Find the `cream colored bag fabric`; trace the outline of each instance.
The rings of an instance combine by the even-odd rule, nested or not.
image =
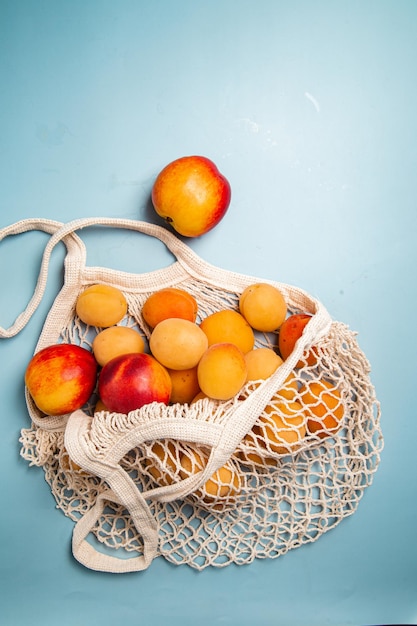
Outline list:
[[[32,426],[21,430],[21,455],[32,465],[42,466],[58,507],[75,522],[72,544],[74,557],[90,569],[113,572],[139,571],[148,567],[154,558],[161,555],[175,564],[187,564],[195,568],[248,563],[257,558],[274,558],[317,538],[354,512],[379,463],[383,442],[380,426],[380,409],[370,377],[370,365],[357,343],[355,334],[344,324],[333,320],[321,303],[297,287],[224,270],[207,263],[165,228],[143,222],[108,218],[88,218],[64,224],[49,220],[23,220],[0,231],[0,239],[39,228],[51,235],[44,251],[38,282],[30,303],[9,329],[0,328],[0,338],[12,337],[25,326],[41,300],[46,285],[50,255],[59,241],[66,245],[64,284],[48,315],[35,350],[59,342],[72,342],[90,349],[98,329],[88,327],[76,317],[75,304],[78,296],[89,284],[105,283],[122,289],[128,302],[128,313],[121,324],[140,329],[148,338],[151,333],[140,313],[148,294],[169,285],[185,289],[197,298],[200,319],[219,309],[237,309],[240,292],[253,282],[271,282],[283,292],[290,313],[307,312],[314,315],[290,357],[268,380],[248,383],[236,397],[226,403],[203,399],[191,405],[162,405],[155,402],[127,415],[104,412],[94,413],[95,398],[82,410],[61,417],[43,416],[25,393]],[[310,380],[331,380],[342,398],[343,420],[337,433],[308,433],[288,450],[271,449],[266,435],[271,403],[281,400]],[[77,232],[90,226],[132,230],[161,240],[176,259],[169,267],[141,274],[87,266],[85,245]],[[256,333],[256,347],[276,347],[277,334]],[[311,345],[316,347],[316,364],[295,367]],[[184,472],[183,455],[190,459],[188,474]],[[140,266],[140,240],[138,236],[138,262]]]

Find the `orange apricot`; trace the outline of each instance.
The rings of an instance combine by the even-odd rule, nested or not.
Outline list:
[[[149,341],[149,347],[154,358],[167,368],[179,370],[188,369],[196,366],[208,346],[207,336],[196,323],[180,318],[169,318],[159,322],[152,332]]]
[[[197,372],[197,366],[182,370],[167,369],[171,379],[172,387],[170,403],[173,404],[177,403],[186,404],[184,403],[190,404],[200,391]]]
[[[292,401],[296,400],[298,392],[298,382],[296,376],[292,370],[289,375],[280,388],[275,393],[275,395],[287,400]]]
[[[217,498],[222,498],[236,494],[241,487],[239,474],[228,461],[225,465],[216,470],[212,475],[195,494],[207,501]],[[180,466],[181,464],[180,476],[184,479],[204,469],[208,460],[208,456],[201,452],[194,449],[189,449],[181,455]]]
[[[300,401],[303,405],[307,418],[307,427],[309,432],[316,434],[321,438],[335,434],[339,430],[344,414],[344,407],[340,392],[332,383],[324,379],[308,382],[300,389]]]
[[[245,463],[249,462],[259,466],[273,466],[277,464],[277,459],[271,456],[267,449],[264,439],[260,433],[259,427],[255,426],[245,436],[242,442],[252,447],[257,447],[258,452],[243,450],[238,451],[238,458]]]
[[[203,399],[208,397],[205,393],[200,390],[194,397],[192,400],[190,404],[193,404],[197,402],[198,400]]]
[[[275,353],[273,349],[265,347],[255,348],[245,354],[245,359],[247,367],[247,376],[246,381],[265,380],[270,377],[283,362],[283,360]]]
[[[123,326],[112,326],[99,332],[93,340],[92,347],[94,355],[99,365],[103,366],[114,357],[129,353],[140,353],[144,352],[145,346],[145,341],[141,334],[135,329]]]
[[[148,297],[142,308],[142,314],[145,321],[151,328],[155,328],[158,323],[165,319],[172,318],[178,318],[185,319],[192,322],[196,321],[198,306],[196,299],[189,293],[183,289],[168,287],[155,292]]]
[[[104,402],[99,398],[96,403],[94,409],[94,414],[103,411],[108,411],[108,409]]]
[[[298,449],[300,443],[306,433],[306,420],[302,405],[296,401],[288,402],[279,397],[274,397],[266,407],[255,426],[269,444],[270,449],[274,452],[281,454],[287,454]]]
[[[177,467],[176,463],[175,444],[171,441],[161,442],[155,441],[150,448],[152,455],[147,457],[145,463],[146,468],[153,478],[161,487],[173,483],[173,479],[169,472],[175,473]],[[151,456],[156,455],[156,460]]]
[[[225,309],[213,313],[204,318],[199,326],[207,336],[209,346],[219,343],[231,343],[235,345],[244,353],[246,353],[253,349],[255,341],[253,330],[245,319],[239,312],[229,309]]]
[[[76,312],[79,318],[87,325],[106,328],[118,323],[124,316],[127,312],[127,302],[125,296],[118,288],[104,284],[95,284],[86,288],[78,297],[76,303]]]
[[[197,368],[199,386],[202,392],[212,399],[221,400],[226,400],[230,399],[238,393],[246,381],[247,369],[243,352],[235,345],[231,343],[218,343],[210,346],[203,354]]]
[[[272,285],[267,283],[255,283],[245,288],[240,297],[239,302],[239,307],[240,311],[251,327],[259,331],[266,332],[271,332],[279,328],[285,319],[287,312],[287,306],[284,297],[279,289]]]

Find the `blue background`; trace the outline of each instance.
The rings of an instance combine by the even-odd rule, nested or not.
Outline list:
[[[29,424],[23,393],[23,373],[62,279],[63,248],[54,251],[45,298],[29,324],[16,338],[0,341],[0,394],[1,402],[0,473],[2,482],[0,621],[1,625],[169,624],[173,625],[355,625],[417,622],[416,461],[415,366],[417,141],[417,2],[404,0],[356,1],[180,0],[0,1],[0,227],[29,216],[67,221],[84,216],[110,216],[157,221],[148,200],[154,177],[170,161],[186,154],[201,154],[213,159],[231,183],[233,196],[228,214],[212,232],[187,242],[204,259],[222,267],[299,286],[321,299],[332,315],[358,332],[359,343],[372,364],[372,377],[381,405],[385,446],[379,468],[356,513],[314,543],[274,560],[258,561],[248,566],[196,571],[157,559],[146,572],[119,576],[89,571],[74,561],[69,547],[73,524],[56,507],[40,468],[31,468],[19,455],[18,432]],[[0,325],[7,327],[24,308],[34,288],[46,234],[34,233],[6,239],[0,246]],[[86,231],[89,263],[142,272],[170,263],[163,245],[133,233],[111,231],[98,237]]]

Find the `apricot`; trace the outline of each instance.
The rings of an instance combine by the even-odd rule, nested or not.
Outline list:
[[[247,375],[246,382],[260,380],[265,380],[271,376],[283,362],[281,358],[275,353],[273,349],[265,347],[260,348],[255,348],[245,354],[245,358],[247,369]]]
[[[279,396],[272,399],[263,412],[254,428],[255,432],[262,434],[272,451],[281,454],[287,454],[296,450],[306,433],[306,421],[302,406],[298,401],[286,402]]]
[[[200,390],[194,397],[192,400],[190,404],[194,404],[196,402],[201,399],[207,398],[208,397],[205,393]]]
[[[228,461],[225,465],[216,470],[208,480],[204,484],[202,488],[196,491],[196,494],[207,501],[217,498],[223,498],[234,495],[240,490],[241,485],[239,474]],[[181,455],[180,466],[180,476],[184,479],[204,469],[208,461],[208,457],[199,451],[191,449]]]
[[[256,283],[245,288],[240,297],[239,302],[239,308],[242,315],[246,319],[250,326],[256,330],[264,332],[271,332],[279,328],[285,319],[287,312],[287,306],[283,295],[277,288],[270,284],[266,283]]]
[[[296,343],[303,333],[305,327],[312,317],[310,314],[293,314],[286,319],[281,326],[279,331],[278,344],[279,351],[283,359],[286,360],[294,349]],[[304,356],[307,363],[310,366],[315,364],[317,360],[316,350],[313,348],[306,352]],[[300,359],[297,363],[295,367],[298,368],[302,367],[305,363],[304,359]]]
[[[94,414],[103,411],[107,411],[109,410],[103,401],[99,398],[96,403],[94,409]]]
[[[168,373],[170,376],[172,385],[171,398],[171,404],[179,403],[184,404],[190,404],[200,391],[197,372],[197,366],[182,370],[167,369]]]
[[[199,386],[202,392],[212,399],[221,400],[227,400],[235,396],[240,390],[246,381],[247,369],[244,354],[237,346],[231,343],[219,343],[211,346],[206,350],[202,356],[197,369]]]
[[[316,434],[321,438],[335,434],[339,430],[344,414],[344,407],[340,392],[332,383],[324,379],[320,380],[308,382],[300,389],[300,400],[307,415],[307,427],[309,432]]]
[[[145,341],[141,334],[135,329],[123,326],[112,326],[99,332],[93,340],[92,347],[94,355],[99,365],[103,366],[114,357],[124,354],[131,353],[142,353],[145,349]]]
[[[81,321],[88,325],[105,328],[117,324],[124,316],[127,312],[127,302],[125,296],[119,289],[109,285],[101,284],[96,284],[88,287],[78,296],[76,303],[76,312]]]
[[[211,314],[204,318],[200,324],[200,327],[207,336],[209,346],[219,343],[231,343],[237,346],[243,353],[247,353],[254,347],[255,339],[253,330],[248,323],[240,313],[234,310],[224,309]]]
[[[259,428],[255,426],[252,430],[247,433],[243,439],[243,443],[252,447],[261,448],[260,453],[251,451],[243,450],[238,451],[238,458],[245,463],[249,462],[256,465],[263,466],[272,466],[277,464],[277,459],[271,456],[266,447],[265,441],[263,437],[259,435]]]
[[[190,321],[178,318],[168,318],[160,322],[152,331],[149,342],[150,349],[155,359],[167,368],[178,370],[188,369],[196,366],[208,346],[207,336],[205,334],[197,324]]]
[[[175,473],[177,466],[176,462],[175,447],[174,443],[171,441],[161,442],[155,441],[150,448],[151,453],[158,458],[153,460],[152,456],[146,457],[145,464],[147,470],[155,481],[161,486],[164,486],[173,483],[173,479],[169,472]]]
[[[279,396],[284,399],[291,401],[295,400],[297,398],[298,390],[298,383],[297,378],[294,373],[295,372],[291,372],[287,378],[284,382],[281,388],[276,391],[275,395]]]
[[[172,318],[180,318],[195,322],[197,317],[198,307],[196,299],[186,291],[178,288],[168,287],[155,292],[148,297],[142,308],[142,314],[145,321],[151,328],[155,328],[158,323],[165,319]]]

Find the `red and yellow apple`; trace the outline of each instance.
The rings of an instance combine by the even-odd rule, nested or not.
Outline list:
[[[293,351],[296,343],[303,333],[305,327],[312,317],[310,314],[291,314],[282,324],[279,330],[278,345],[281,356],[285,361]],[[295,367],[299,368],[303,366],[305,361],[306,361],[308,365],[314,365],[317,360],[317,353],[315,348],[313,347],[304,355],[304,359],[300,359],[297,363]]]
[[[131,353],[112,358],[102,369],[99,377],[98,390],[99,396],[109,411],[126,414],[154,401],[169,404],[172,386],[170,377],[166,369],[153,357],[146,353]]]
[[[62,343],[43,348],[32,357],[26,369],[25,376],[25,384],[36,406],[44,413],[50,415],[63,415],[74,411],[80,408],[88,401],[95,387],[97,374],[97,363],[92,353],[88,350],[77,345]]]
[[[231,198],[231,188],[229,182],[219,171],[216,165],[208,158],[201,156],[185,156],[170,163],[158,174],[152,189],[152,200],[156,213],[167,221],[179,234],[189,237],[199,237],[215,227],[224,216],[229,206]]]

